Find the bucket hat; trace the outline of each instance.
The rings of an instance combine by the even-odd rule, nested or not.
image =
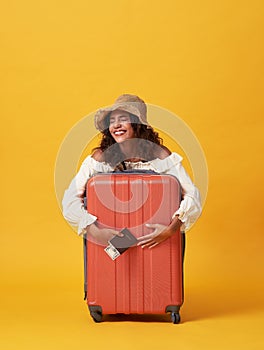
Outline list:
[[[94,117],[94,121],[96,129],[102,131],[109,127],[106,125],[105,120],[106,116],[112,111],[116,110],[120,110],[125,111],[134,115],[137,116],[142,124],[149,125],[147,121],[147,107],[144,101],[139,97],[135,95],[127,94],[123,94],[118,97],[115,101],[113,105],[103,108],[99,109],[96,113]]]

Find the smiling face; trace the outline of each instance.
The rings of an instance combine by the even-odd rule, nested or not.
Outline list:
[[[131,124],[131,121],[129,113],[121,110],[116,110],[112,112],[111,111],[109,122],[109,131],[112,136],[117,143],[119,143],[124,141],[135,137],[134,131]]]

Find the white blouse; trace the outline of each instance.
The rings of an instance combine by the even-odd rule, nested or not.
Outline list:
[[[181,163],[182,157],[176,153],[171,153],[168,157],[161,159],[157,158],[147,162],[125,162],[127,169],[131,169],[152,170],[160,174],[169,174],[175,176],[179,181],[182,187],[183,197],[178,210],[173,214],[172,218],[176,215],[178,215],[183,224],[181,228],[182,231],[187,230],[197,219],[201,213],[201,204],[199,191],[194,185]],[[87,226],[93,223],[97,220],[97,217],[87,212],[87,211],[84,207],[83,197],[88,179],[92,176],[98,173],[104,173],[113,172],[114,168],[107,163],[97,161],[89,155],[83,162],[78,172],[72,181],[68,189],[65,191],[62,203],[64,218],[73,226],[78,226],[78,234],[82,234]]]

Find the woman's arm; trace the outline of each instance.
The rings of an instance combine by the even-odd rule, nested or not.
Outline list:
[[[152,224],[146,224],[146,227],[153,229],[151,233],[138,238],[139,244],[142,248],[147,247],[152,248],[159,244],[165,240],[170,237],[179,229],[183,231],[189,228],[197,219],[201,213],[201,208],[200,195],[198,190],[191,180],[181,163],[181,157],[176,154],[172,154],[172,156],[168,158],[169,161],[167,165],[169,165],[166,170],[161,169],[163,174],[169,174],[175,176],[179,181],[181,185],[182,191],[182,199],[179,207],[177,211],[173,214],[171,223],[167,226],[158,223]]]
[[[72,181],[68,189],[65,191],[62,203],[63,211],[64,218],[73,226],[78,226],[78,234],[82,234],[87,226],[95,222],[97,218],[93,215],[87,212],[84,206],[84,196],[86,184],[88,180],[93,174],[91,167],[90,157],[87,157],[82,164],[78,172]]]
[[[179,209],[174,213],[173,217],[176,216],[181,220],[183,224],[182,227],[182,231],[190,228],[193,223],[197,220],[200,215],[202,210],[199,190],[197,188],[193,183],[183,166],[181,162],[180,162],[170,169],[168,173],[175,176],[179,181],[181,185],[182,191],[182,200],[180,204]]]
[[[176,215],[172,220],[172,222],[167,226],[159,224],[146,224],[146,227],[150,228],[155,230],[151,233],[138,238],[139,244],[138,242],[138,246],[141,246],[142,248],[149,247],[147,248],[152,248],[161,243],[175,234],[176,231],[181,228],[182,223],[180,219],[179,220],[178,215]]]
[[[99,228],[96,223],[97,217],[87,212],[87,211],[84,205],[84,195],[86,187],[86,184],[89,178],[97,172],[92,168],[93,159],[99,162],[99,158],[101,154],[100,150],[96,150],[94,154],[90,157],[86,158],[82,164],[79,171],[72,181],[69,187],[65,192],[64,197],[62,202],[63,208],[63,214],[66,220],[72,225],[78,227],[78,234],[82,235],[87,234],[92,238],[95,243],[106,245],[109,239],[110,239],[115,235],[123,236],[122,233],[110,228]]]

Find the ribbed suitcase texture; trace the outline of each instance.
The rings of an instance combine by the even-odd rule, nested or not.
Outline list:
[[[136,313],[161,314],[170,311],[169,306],[176,306],[176,313],[183,302],[182,259],[182,249],[181,234],[178,230],[171,238],[151,249],[147,248],[143,249],[139,246],[131,247],[114,261],[104,251],[105,246],[95,243],[87,237],[87,242],[86,246],[88,295],[87,302],[90,309],[100,307],[100,312],[107,314],[123,313],[128,314]],[[153,231],[145,227],[145,223],[155,223],[167,225],[171,222],[172,214],[179,208],[180,198],[180,186],[176,178],[169,175],[147,174],[131,174],[116,173],[112,174],[100,174],[93,177],[87,182],[87,208],[88,212],[97,216],[99,227],[109,227],[120,230],[126,226],[137,238]]]

